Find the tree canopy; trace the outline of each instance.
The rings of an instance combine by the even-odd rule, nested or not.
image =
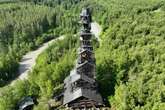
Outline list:
[[[165,106],[165,54],[164,50],[165,46],[165,18],[165,0],[98,0],[38,0],[30,0],[30,1],[7,4],[1,4],[0,9],[5,10],[0,13],[0,19],[3,19],[0,24],[0,28],[2,32],[0,38],[3,41],[0,45],[1,46],[0,50],[2,54],[0,58],[0,71],[3,70],[2,78],[8,71],[13,72],[12,68],[16,68],[15,61],[19,61],[17,56],[21,56],[23,52],[19,53],[13,49],[17,49],[24,52],[27,48],[31,49],[40,44],[51,35],[56,36],[66,34],[65,39],[55,43],[39,56],[37,63],[32,72],[29,76],[28,80],[18,82],[13,86],[0,89],[0,110],[13,110],[16,106],[17,102],[23,97],[29,95],[33,95],[37,97],[39,104],[35,106],[34,110],[41,110],[41,108],[48,109],[47,102],[54,94],[58,94],[63,87],[63,80],[73,68],[76,57],[76,51],[79,43],[77,37],[75,35],[79,30],[78,19],[79,13],[82,7],[87,6],[92,9],[94,20],[101,24],[103,31],[101,35],[101,41],[98,49],[95,47],[97,75],[97,80],[99,84],[99,89],[102,95],[111,109],[118,110],[164,110]],[[29,12],[31,17],[26,17],[21,21],[22,16],[28,16]],[[34,14],[30,11],[36,9],[36,13]],[[19,28],[11,28],[13,25]],[[16,29],[21,29],[17,33]],[[37,41],[43,41],[38,44]],[[13,43],[18,41],[21,43]],[[15,45],[19,47],[13,48]],[[27,27],[32,25],[32,28]],[[22,48],[18,46],[23,45]],[[3,69],[5,68],[11,68],[9,69]]]

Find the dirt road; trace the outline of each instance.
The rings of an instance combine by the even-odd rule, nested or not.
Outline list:
[[[19,77],[13,81],[12,80],[11,85],[13,85],[15,81],[19,80],[18,79],[22,80],[27,79],[27,78],[29,71],[31,71],[35,65],[36,64],[36,60],[39,54],[40,54],[54,42],[58,40],[60,40],[64,38],[64,36],[62,36],[56,39],[54,39],[48,42],[43,44],[41,47],[36,50],[30,52],[23,56],[22,60],[19,63]],[[99,36],[102,30],[100,25],[98,23],[94,22],[91,25],[92,28],[91,31],[99,41],[100,41],[100,40]]]

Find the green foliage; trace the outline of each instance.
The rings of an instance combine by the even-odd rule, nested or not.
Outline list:
[[[29,86],[28,88],[29,83],[26,81],[18,81],[15,86],[16,87],[12,87],[4,88],[3,91],[1,89],[0,93],[0,97],[1,95],[0,100],[0,109],[3,110],[12,110],[16,108],[12,106],[14,105],[16,106],[19,100],[23,98],[21,97],[28,95],[28,90]]]
[[[35,6],[28,4],[1,4],[0,7],[0,43],[2,48],[1,49],[0,54],[2,54],[0,57],[0,65],[1,63],[0,70],[1,78],[0,82],[0,86],[1,86],[6,82],[15,77],[17,70],[17,68],[18,62],[22,55],[26,52],[35,47],[38,46],[35,42],[38,38],[38,36],[47,31],[49,26],[50,27],[54,25],[56,25],[50,21],[55,14],[57,14],[53,10],[53,9],[42,6]],[[48,16],[47,12],[48,12],[51,11],[51,12]],[[44,38],[39,38],[42,39]]]
[[[77,16],[72,15],[75,13],[68,13],[66,12],[68,11],[61,6],[56,5],[56,8],[51,8],[44,5],[36,5],[29,3],[24,3],[20,2],[22,3],[16,3],[0,4],[0,54],[2,54],[0,57],[0,69],[0,86],[3,86],[4,84],[12,79],[17,76],[17,66],[19,61],[23,54],[39,46],[44,42],[45,42],[62,34],[67,33],[74,33],[77,31],[77,27],[75,23]],[[60,13],[57,11],[60,10]],[[65,12],[66,14],[64,15]]]
[[[164,58],[161,56],[164,56],[164,41],[165,43],[164,34],[163,30],[165,21],[161,18],[165,15],[163,9],[165,2],[161,1],[151,0],[141,1],[143,0],[134,1],[128,0],[124,1],[118,0],[112,2],[113,6],[109,8],[110,15],[108,17],[105,12],[105,16],[109,19],[110,24],[106,30],[102,35],[102,40],[101,47],[97,50],[96,54],[97,64],[97,76],[99,82],[101,86],[101,91],[103,95],[109,98],[109,103],[113,109],[122,110],[152,110],[156,109],[163,110],[165,106],[163,93],[165,89],[164,78]],[[105,22],[101,22],[104,24],[109,22]]]
[[[44,26],[48,27],[48,29],[46,28],[45,34],[40,34],[35,40],[34,44],[41,44],[49,35],[56,35],[68,33],[76,33],[79,25],[76,23],[78,20],[78,15],[82,7],[87,6],[92,9],[95,20],[101,24],[103,28],[103,32],[101,38],[100,47],[96,49],[97,78],[101,94],[108,102],[112,109],[119,110],[164,110],[165,106],[165,63],[165,55],[164,51],[165,45],[165,26],[165,20],[163,19],[165,16],[165,2],[162,0],[110,0],[67,0],[63,1],[59,0],[40,1],[31,0],[31,5],[38,4],[37,7],[45,7],[50,6],[52,8],[60,10],[55,11],[56,15],[53,20],[44,20]],[[42,108],[48,109],[47,101],[55,94],[58,94],[61,90],[63,81],[73,67],[76,56],[76,49],[78,45],[76,38],[69,35],[63,40],[55,43],[39,56],[37,63],[32,72],[29,76],[28,81],[22,82],[20,88],[15,86],[4,90],[3,95],[0,91],[0,109],[5,110],[10,110],[14,108],[19,99],[25,96],[30,95],[38,96],[37,97],[40,103],[33,109],[39,110]],[[1,48],[0,49],[4,53],[10,46],[6,46],[2,43],[0,43]],[[13,6],[12,10],[16,11],[19,10],[18,6]],[[0,63],[0,69],[6,67],[3,63]],[[4,42],[11,42],[11,39],[4,39]],[[10,60],[4,60],[6,61],[10,61],[14,58],[9,55]],[[28,83],[28,87],[21,86],[25,84],[25,82]],[[51,25],[54,21],[54,26],[46,26],[50,23]],[[11,30],[9,25],[5,30]],[[10,10],[7,6],[4,10]],[[95,48],[99,45],[95,42],[93,43],[97,45]],[[14,52],[12,50],[11,48],[10,53]],[[30,40],[31,45],[34,45]],[[11,68],[14,66],[7,66]],[[14,60],[10,63],[13,64]]]
[[[34,69],[32,73],[31,72],[27,81],[20,82],[16,82],[16,85],[15,85],[11,87],[7,87],[0,90],[0,95],[2,95],[0,98],[0,104],[1,110],[10,110],[15,108],[17,104],[20,99],[26,96],[34,96],[40,99],[39,100],[39,101],[42,106],[39,106],[35,109],[39,109],[41,107],[47,107],[47,101],[52,97],[54,93],[58,93],[61,92],[62,84],[65,77],[69,74],[71,69],[73,68],[75,59],[76,57],[76,52],[75,48],[77,44],[77,37],[72,37],[72,35],[67,35],[65,39],[60,41],[55,42],[52,46],[51,46],[42,54],[41,54],[37,60],[37,64]]]

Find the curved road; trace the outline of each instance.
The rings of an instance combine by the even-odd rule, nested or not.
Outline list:
[[[101,41],[100,37],[101,31],[102,33],[102,28],[101,27],[97,22],[93,22],[92,24],[91,22],[91,31],[95,36],[98,40],[100,42]]]
[[[64,36],[61,36],[61,37],[54,39],[48,42],[43,44],[41,47],[36,50],[30,52],[23,56],[22,60],[19,63],[19,77],[13,81],[11,83],[12,86],[16,80],[17,81],[18,79],[22,80],[27,79],[27,78],[29,71],[31,71],[35,65],[36,61],[37,58],[39,54],[40,54],[47,48],[55,41],[60,40],[64,38]],[[91,27],[91,31],[95,36],[98,40],[99,42],[100,40],[99,36],[102,30],[100,25],[98,23],[94,22],[91,25],[92,29]]]
[[[20,80],[26,79],[29,72],[29,70],[30,72],[35,65],[36,61],[36,60],[39,54],[41,54],[45,49],[49,47],[49,45],[50,45],[55,41],[60,40],[64,38],[64,36],[61,36],[57,38],[49,41],[45,43],[39,48],[36,50],[30,52],[23,56],[22,60],[19,62],[19,67],[18,72],[19,76],[18,79],[22,79]]]

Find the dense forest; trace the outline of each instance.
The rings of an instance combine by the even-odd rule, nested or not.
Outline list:
[[[3,88],[0,88],[0,110],[10,110],[17,109],[17,104],[19,100],[26,96],[35,96],[39,103],[34,108],[34,110],[49,110],[48,102],[53,96],[61,91],[63,87],[63,81],[73,67],[76,59],[76,51],[79,45],[78,39],[79,35],[75,35],[79,30],[78,19],[79,13],[82,7],[86,6],[90,7],[93,13],[94,20],[101,24],[103,31],[101,35],[101,40],[99,47],[95,46],[97,69],[97,78],[99,85],[99,89],[107,104],[112,110],[164,110],[165,106],[165,52],[163,51],[165,47],[165,0],[92,0],[16,0],[18,1],[13,3],[4,3],[0,4],[0,49],[0,80],[2,85],[15,76],[17,72],[18,62],[22,56],[24,54],[40,45],[44,42],[48,40],[59,36],[65,34],[65,39],[56,42],[38,57],[36,65],[33,70],[29,75],[28,80],[23,81],[19,81],[13,86],[7,86]],[[96,41],[92,43],[95,45]]]
[[[7,82],[14,78],[19,74],[17,74],[18,63],[21,57],[27,52],[41,45],[42,43],[47,41],[60,35],[60,34],[69,32],[71,33],[75,33],[76,29],[76,24],[74,24],[76,16],[72,16],[72,14],[67,14],[66,10],[62,7],[57,5],[56,9],[42,5],[37,5],[29,3],[25,3],[27,4],[20,2],[22,3],[13,3],[1,4],[0,7],[0,86],[2,86]],[[62,11],[59,14],[58,10]],[[62,15],[66,12],[65,16]],[[65,27],[65,30],[62,29]]]

